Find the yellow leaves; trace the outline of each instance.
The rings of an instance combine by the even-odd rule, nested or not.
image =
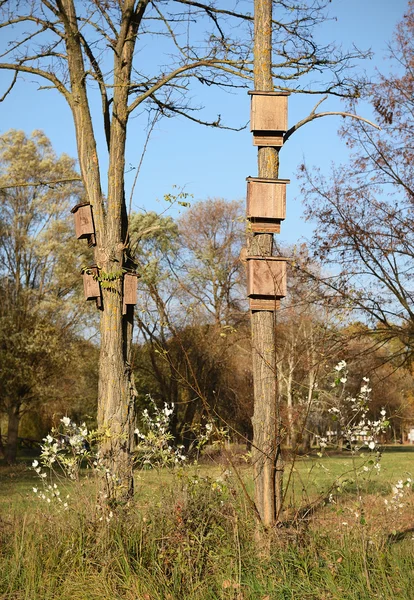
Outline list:
[[[104,442],[104,441],[109,439],[112,438],[111,430],[109,425],[105,424],[107,425],[102,426],[100,429],[93,432],[96,440],[100,443]]]
[[[80,176],[74,171],[75,160],[64,154],[60,157],[56,156],[50,142],[42,132],[34,132],[29,139],[23,131],[10,130],[0,137],[0,186],[19,184],[27,188],[26,197],[31,193],[32,199],[46,196],[56,200],[65,196],[67,197],[76,190],[80,191],[80,184],[69,183],[64,186],[55,186],[52,191],[45,183],[49,181],[78,178]],[[64,207],[60,206],[60,211]]]

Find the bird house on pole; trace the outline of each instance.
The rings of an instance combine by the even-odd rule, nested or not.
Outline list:
[[[74,215],[76,238],[81,239],[87,238],[89,247],[96,245],[96,240],[94,223],[93,218],[92,207],[88,202],[78,204],[71,209],[71,211]]]
[[[251,310],[277,310],[280,305],[279,300],[286,296],[287,290],[286,265],[286,259],[279,257],[253,256],[247,256],[247,281],[249,302]]]
[[[289,92],[249,91],[251,98],[250,128],[253,133],[253,145],[260,146],[281,147],[283,144],[283,137],[288,128],[288,100]]]
[[[286,186],[291,180],[268,179],[247,177],[247,208],[246,213],[251,225],[251,229],[253,233],[280,233],[280,222],[286,218]]]

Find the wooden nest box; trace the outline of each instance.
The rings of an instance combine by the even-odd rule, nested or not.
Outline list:
[[[280,233],[280,222],[286,218],[286,185],[291,182],[287,180],[256,178],[247,177],[247,217],[251,224],[251,230],[255,233]]]
[[[96,300],[96,304],[97,308],[102,308],[102,299],[100,285],[99,280],[96,278],[99,274],[99,270],[97,266],[94,265],[83,271],[82,275],[83,277],[84,290],[85,300]]]
[[[253,145],[258,146],[282,147],[283,143],[283,137],[288,128],[288,100],[289,92],[249,91],[251,98],[251,109],[250,128],[253,133]]]
[[[277,310],[280,306],[280,299],[286,296],[287,290],[286,259],[278,257],[250,256],[247,259],[247,280],[249,301],[251,310],[268,310],[272,311]]]
[[[70,210],[74,215],[76,238],[81,239],[87,238],[89,246],[96,246],[96,238],[93,218],[92,207],[89,203],[79,203]]]
[[[137,282],[138,274],[134,273],[125,273],[123,281],[123,314],[127,314],[127,305],[135,305],[137,301]]]

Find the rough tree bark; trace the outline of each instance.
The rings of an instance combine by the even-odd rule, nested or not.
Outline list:
[[[275,311],[253,311],[251,317],[253,358],[254,402],[254,414],[252,418],[253,430],[253,456],[255,491],[255,503],[263,524],[267,527],[275,523],[281,504],[283,467],[281,463],[280,442],[279,408],[277,398]],[[272,64],[272,0],[255,0],[254,41],[254,82],[256,91],[273,91]],[[258,177],[277,179],[279,167],[278,149],[269,147],[258,147]],[[249,255],[271,256],[273,247],[273,234],[255,234],[250,244]]]
[[[122,315],[122,269],[127,265],[124,253],[127,246],[127,234],[128,222],[125,203],[124,178],[126,134],[128,117],[128,92],[137,30],[139,22],[139,13],[134,10],[135,0],[126,0],[123,7],[122,16],[114,57],[114,85],[112,113],[113,117],[107,139],[109,158],[107,203],[105,207],[101,188],[99,166],[95,137],[86,88],[86,73],[82,50],[83,39],[79,30],[74,0],[62,0],[58,4],[60,17],[64,25],[68,65],[72,92],[67,98],[74,118],[80,167],[88,199],[93,206],[97,241],[95,257],[101,272],[115,277],[110,288],[102,287],[103,305],[101,320],[101,348],[99,366],[98,412],[98,425],[102,435],[100,454],[106,473],[106,495],[111,500],[127,499],[133,492],[132,457],[131,451],[134,425],[134,394],[130,358],[133,322],[133,307],[129,305],[127,315]],[[143,9],[148,4],[144,0]]]

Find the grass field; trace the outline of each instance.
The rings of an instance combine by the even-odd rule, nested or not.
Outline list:
[[[302,600],[361,600],[373,598],[410,600],[414,598],[414,506],[412,489],[405,488],[400,507],[387,511],[385,501],[393,498],[393,485],[414,475],[414,453],[407,447],[383,452],[380,472],[373,475],[362,471],[367,457],[353,461],[349,455],[297,459],[294,466],[283,521],[273,532],[263,532],[256,525],[250,508],[236,476],[232,473],[224,483],[221,476],[227,465],[209,464],[174,473],[150,471],[137,473],[135,500],[112,515],[97,508],[94,485],[86,479],[62,488],[62,493],[70,495],[67,512],[40,501],[32,491],[40,482],[26,461],[15,468],[0,467],[0,600],[7,600],[154,600],[218,599],[249,600],[297,599]],[[244,465],[239,472],[249,491],[253,488],[250,468]],[[291,465],[286,463],[286,481]]]

